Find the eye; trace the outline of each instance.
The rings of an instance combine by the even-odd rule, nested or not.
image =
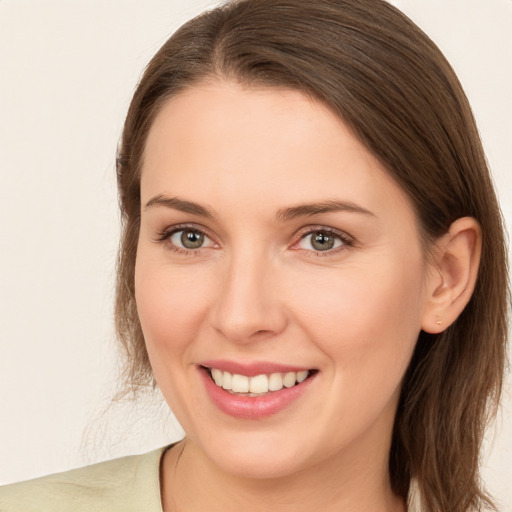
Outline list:
[[[192,251],[194,252],[203,248],[216,246],[212,239],[205,234],[202,230],[192,227],[181,226],[181,227],[176,226],[174,229],[168,229],[158,234],[156,241],[159,242],[166,242],[169,246],[171,248],[177,251]]]
[[[184,230],[175,231],[169,238],[172,244],[179,247],[191,250],[201,248],[205,242],[210,240],[204,233],[193,229],[182,229]]]
[[[306,250],[312,250],[318,252],[325,252],[334,250],[347,245],[351,245],[351,241],[345,236],[339,233],[324,229],[320,229],[311,231],[302,236],[297,245],[298,248]]]

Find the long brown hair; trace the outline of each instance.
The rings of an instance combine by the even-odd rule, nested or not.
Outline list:
[[[382,0],[239,0],[209,11],[182,26],[151,60],[136,91],[128,113],[119,150],[117,168],[123,231],[119,255],[116,306],[116,327],[127,356],[126,377],[133,389],[154,383],[134,300],[134,269],[140,218],[140,175],[147,133],[158,111],[169,97],[210,77],[234,80],[247,86],[293,88],[326,104],[347,124],[408,195],[415,210],[426,250],[458,218],[471,215],[482,225],[483,247],[478,279],[472,299],[454,324],[437,336],[421,332],[404,381],[394,427],[389,466],[392,487],[397,496],[407,497],[412,477],[417,481],[426,512],[479,510],[493,505],[479,483],[478,464],[483,431],[499,400],[504,369],[509,291],[503,224],[482,147],[468,101],[450,65],[432,41],[402,13]]]

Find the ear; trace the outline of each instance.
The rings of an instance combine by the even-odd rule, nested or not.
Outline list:
[[[429,274],[427,284],[427,298],[422,318],[422,329],[429,333],[436,334],[442,332],[455,321],[469,301],[473,293],[477,277],[481,253],[481,231],[479,223],[472,217],[464,217],[456,220],[450,227],[449,231],[436,242],[431,263],[429,265]]]

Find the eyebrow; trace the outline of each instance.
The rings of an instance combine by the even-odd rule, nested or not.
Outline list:
[[[328,201],[317,202],[299,205],[279,210],[276,216],[278,221],[283,221],[292,219],[303,216],[306,217],[312,216],[324,213],[337,212],[342,212],[357,213],[375,217],[375,214],[369,210],[352,202],[348,201],[332,200],[326,200]]]
[[[187,213],[212,219],[214,218],[213,212],[209,209],[197,203],[181,199],[177,197],[168,197],[161,195],[157,195],[152,198],[146,203],[145,208],[146,209],[156,206],[163,206]]]
[[[342,212],[357,213],[375,217],[375,214],[363,207],[349,201],[331,200],[309,203],[280,209],[276,215],[276,219],[281,222],[299,217],[308,217],[324,213],[337,212]],[[206,207],[194,202],[181,199],[177,197],[167,197],[163,195],[157,195],[152,198],[146,203],[145,208],[146,209],[156,206],[162,206],[198,216],[202,216],[211,219],[215,218],[213,211]]]

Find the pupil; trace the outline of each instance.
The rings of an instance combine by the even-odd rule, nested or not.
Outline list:
[[[334,244],[334,237],[333,237],[321,232],[313,233],[312,240],[312,245],[316,250],[323,251],[333,248]]]
[[[204,235],[200,233],[193,231],[183,231],[181,238],[181,242],[185,248],[192,249],[200,248],[202,246],[204,239]]]

